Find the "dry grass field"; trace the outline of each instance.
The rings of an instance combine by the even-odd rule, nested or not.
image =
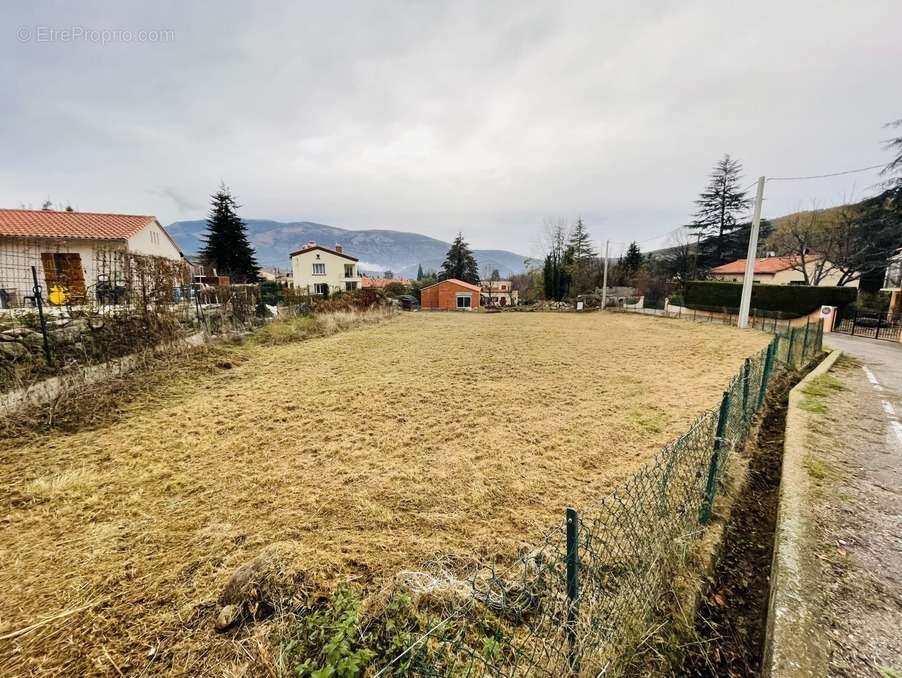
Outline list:
[[[104,424],[71,432],[31,434],[0,442],[3,528],[0,535],[0,675],[169,673],[241,675],[260,636],[237,642],[212,630],[215,601],[232,573],[268,545],[283,542],[309,585],[327,590],[343,580],[373,592],[399,572],[446,554],[463,560],[504,561],[560,517],[564,508],[602,495],[687,426],[699,412],[716,404],[720,391],[745,357],[767,345],[766,335],[723,327],[616,314],[418,314],[332,336],[276,346],[253,345],[229,349],[232,368],[168,365],[165,383],[122,404],[121,412]]]

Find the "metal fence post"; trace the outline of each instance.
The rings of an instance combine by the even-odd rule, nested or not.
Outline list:
[[[572,508],[567,508],[566,512],[567,586],[568,607],[567,612],[567,626],[566,631],[568,643],[568,661],[571,671],[575,674],[579,674],[579,659],[577,647],[577,610],[579,593],[578,578],[579,563],[578,542],[578,523],[579,519],[577,511]]]
[[[33,279],[33,293],[38,312],[43,341],[43,348],[47,365],[52,367],[52,360],[45,317],[44,316],[40,284],[39,285],[35,266],[31,266],[31,270]]]
[[[790,324],[789,331],[789,343],[786,362],[790,368],[794,367],[792,357],[793,347],[795,334],[795,330]]]
[[[804,335],[804,339],[802,353],[802,358],[801,362],[804,362],[807,355],[808,349],[808,339],[809,335],[810,317],[806,323]]]
[[[742,403],[743,423],[748,419],[749,381],[750,383],[750,369],[751,363],[750,358],[745,358],[742,370]]]
[[[768,345],[765,359],[760,387],[758,397],[757,408],[760,409],[763,405],[766,394],[770,373],[772,366],[773,356],[775,352],[775,340]]]
[[[710,523],[714,499],[716,491],[717,476],[721,450],[730,408],[730,391],[725,391],[723,394],[715,436],[711,460],[709,466],[704,499],[699,518],[701,524],[706,525]]]

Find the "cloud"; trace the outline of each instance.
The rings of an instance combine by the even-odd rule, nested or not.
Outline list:
[[[7,93],[0,114],[0,205],[39,204],[47,194],[68,196],[83,209],[156,214],[163,222],[204,215],[208,196],[223,179],[236,191],[246,217],[312,221],[346,227],[415,230],[447,241],[461,229],[474,246],[533,252],[544,219],[582,215],[597,241],[651,238],[684,223],[713,163],[726,151],[743,161],[750,184],[757,175],[796,175],[848,169],[889,159],[881,147],[884,123],[902,116],[902,89],[893,88],[902,51],[895,28],[902,23],[902,5],[894,0],[778,3],[772,0],[755,7],[693,1],[620,4],[589,2],[494,2],[270,3],[260,6],[234,1],[137,6],[84,3],[5,3],[0,10],[0,70]],[[172,31],[172,41],[140,43],[28,42],[13,35],[18,26],[71,26]],[[830,204],[849,192],[849,177],[803,185],[769,184],[765,212],[771,216],[811,202]],[[858,187],[875,184],[878,177],[856,176]]]

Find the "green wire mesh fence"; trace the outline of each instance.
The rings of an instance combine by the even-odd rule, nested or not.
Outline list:
[[[487,676],[515,676],[608,675],[622,673],[633,652],[655,627],[655,615],[663,594],[670,588],[676,568],[708,524],[730,455],[746,441],[755,415],[763,406],[768,386],[779,372],[800,367],[822,351],[822,324],[799,327],[787,327],[777,332],[767,348],[748,358],[724,390],[719,406],[700,415],[686,433],[658,452],[652,460],[610,494],[581,510],[567,509],[564,519],[545,534],[544,539],[503,572],[487,569],[469,579],[466,602],[433,623],[403,651],[387,658],[374,675]]]

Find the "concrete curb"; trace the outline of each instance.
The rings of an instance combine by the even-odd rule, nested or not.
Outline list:
[[[804,465],[807,449],[806,441],[811,415],[799,406],[804,396],[801,391],[809,382],[829,371],[842,353],[835,350],[790,391],[786,422],[783,461],[770,583],[770,590],[762,674],[776,678],[793,677],[819,677],[827,674],[827,653],[812,605],[811,583],[817,581],[818,566],[806,543],[813,527],[808,506],[811,487],[810,479]]]
[[[80,367],[59,376],[49,378],[16,391],[0,394],[0,416],[10,416],[20,408],[30,405],[42,405],[52,400],[68,390],[78,386],[98,383],[110,378],[127,373],[135,368],[143,357],[168,351],[173,353],[189,348],[199,346],[208,341],[205,333],[199,332],[173,342],[158,345],[105,363]]]

